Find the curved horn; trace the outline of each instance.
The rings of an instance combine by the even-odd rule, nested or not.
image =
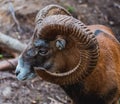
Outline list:
[[[77,39],[80,43],[81,44],[77,47],[81,49],[80,54],[80,59],[76,67],[69,71],[62,73],[52,73],[44,69],[43,70],[39,70],[42,68],[35,68],[35,70],[38,74],[39,75],[46,80],[51,82],[54,83],[61,84],[59,85],[75,83],[83,79],[87,76],[93,71],[96,66],[99,54],[99,48],[98,43],[93,33],[80,21],[72,17],[64,15],[54,15],[52,16],[46,17],[43,21],[41,25],[41,26],[38,31],[39,35],[39,37],[41,37],[44,39],[53,40],[57,37],[56,36],[60,34],[73,37]]]
[[[62,7],[58,5],[52,4],[50,5],[49,5],[40,10],[37,15],[35,21],[36,24],[40,24],[45,17],[52,15],[59,15],[57,14],[67,15],[71,16],[71,14],[66,10]]]
[[[35,17],[35,22],[36,26],[35,27],[35,31],[41,27],[41,24],[44,18],[45,18],[52,15],[65,15],[72,16],[66,9],[58,5],[52,4],[50,5],[49,5],[40,10],[37,14],[36,19]],[[34,38],[34,35],[33,36]]]

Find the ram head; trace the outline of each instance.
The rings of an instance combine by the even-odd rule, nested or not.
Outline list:
[[[80,21],[71,16],[65,9],[59,6],[53,5],[49,5],[41,10],[36,17],[36,24],[35,28],[34,33],[27,47],[21,54],[19,58],[18,63],[16,70],[16,73],[18,80],[24,80],[33,78],[37,75],[50,82],[62,85],[75,83],[81,80],[82,80],[92,72],[95,67],[97,63],[99,52],[99,47],[96,39],[94,35],[87,27],[87,26]]]

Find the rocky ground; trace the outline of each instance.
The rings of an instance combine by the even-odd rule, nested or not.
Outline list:
[[[73,14],[73,16],[79,19],[88,25],[93,24],[102,24],[108,26],[113,29],[114,32],[117,38],[120,39],[120,1],[118,0],[15,0],[11,0],[11,4],[9,0],[0,0],[0,32],[11,36],[17,39],[18,39],[24,43],[28,43],[29,39],[32,35],[34,28],[34,19],[36,15],[36,14],[40,9],[49,4],[57,4],[63,6]],[[46,82],[39,78],[36,78],[32,80],[21,82],[17,80],[15,76],[14,71],[11,71],[7,72],[0,72],[0,104],[71,104],[71,100],[68,98],[64,92],[59,86]],[[0,60],[2,60],[10,57],[8,53],[6,53],[0,49],[0,55],[2,54],[3,56]],[[12,5],[13,6],[16,17],[19,23],[20,24],[16,24],[14,19],[13,18],[11,10]]]

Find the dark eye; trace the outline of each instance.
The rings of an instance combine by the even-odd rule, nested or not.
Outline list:
[[[48,49],[44,48],[41,48],[38,53],[40,53],[38,54],[44,56],[48,54]]]

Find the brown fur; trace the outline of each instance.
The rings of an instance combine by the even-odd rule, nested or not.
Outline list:
[[[117,99],[120,94],[120,44],[115,37],[111,36],[112,35],[113,35],[111,30],[108,28],[104,26],[102,26],[104,27],[100,26],[100,29],[99,26],[95,26],[97,30],[97,27],[98,27],[98,29],[104,31],[100,33],[97,37],[98,43],[99,43],[100,51],[100,56],[98,61],[98,65],[97,65],[95,70],[86,80],[86,81],[85,85],[90,87],[85,89],[89,90],[88,91],[92,90],[96,92],[95,90],[97,90],[97,92],[103,94],[104,96],[104,92],[105,93],[111,89],[116,86],[118,90],[116,94],[116,97]],[[93,30],[96,31],[93,29],[91,30]],[[90,27],[92,28],[92,26]]]
[[[114,37],[112,31],[108,28],[104,26],[98,25],[93,25],[88,27],[94,32],[97,30],[100,30],[104,32],[98,33],[100,34],[96,37],[99,44],[100,50],[100,54],[97,66],[96,67],[92,74],[84,80],[84,84],[86,92],[87,93],[92,92],[97,93],[103,95],[107,93],[112,89],[115,87],[117,88],[116,96],[114,98],[115,100],[119,98],[120,94],[120,45],[116,38]],[[110,104],[112,104],[111,102]]]
[[[99,44],[100,53],[97,65],[96,67],[90,75],[83,80],[78,82],[79,83],[66,85],[61,85],[61,86],[64,90],[73,100],[75,104],[118,104],[118,100],[120,96],[120,45],[116,38],[115,38],[113,33],[111,29],[107,27],[100,25],[92,25],[87,27],[94,33],[98,30],[100,30],[96,36],[97,40]],[[70,44],[70,46],[68,44],[68,49],[64,49],[66,50],[62,53],[58,51],[57,50],[56,55],[58,57],[54,57],[56,63],[60,65],[55,68],[56,69],[62,69],[61,67],[63,66],[66,68],[64,68],[63,72],[66,71],[65,69],[71,69],[75,66],[79,59],[79,56],[75,56],[75,52],[78,54],[78,53],[72,44]],[[69,51],[69,47],[72,46],[70,47],[74,49],[71,49]],[[64,59],[64,65],[62,64],[63,62]],[[72,53],[73,51],[74,53]],[[70,56],[71,55],[73,56]],[[58,60],[59,59],[61,60]]]

